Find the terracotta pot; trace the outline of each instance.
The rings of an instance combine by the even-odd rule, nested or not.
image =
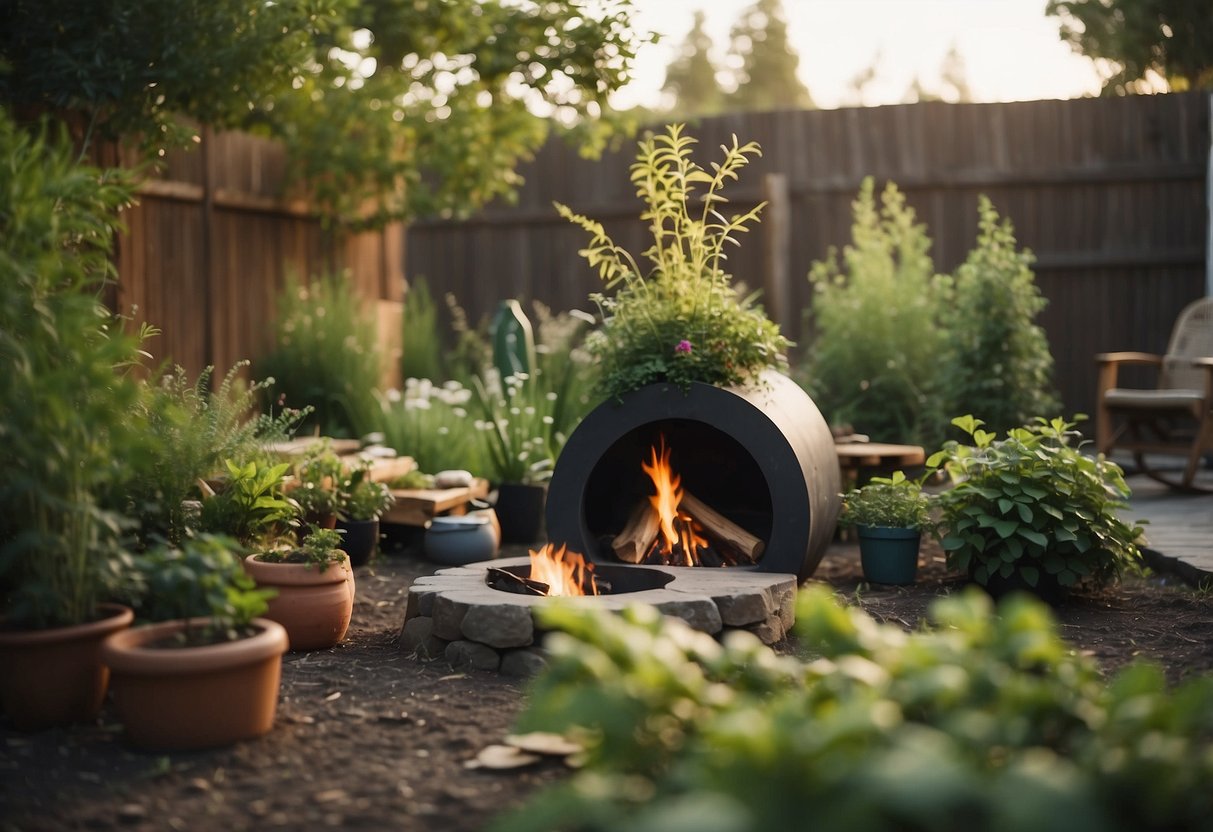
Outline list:
[[[134,613],[128,608],[114,604],[101,604],[100,609],[104,617],[99,620],[78,625],[38,630],[0,630],[0,707],[18,730],[36,730],[58,725],[91,720],[99,713],[109,679],[109,672],[100,657],[101,642],[112,633],[129,627]]]
[[[270,600],[264,617],[279,623],[286,629],[292,652],[329,648],[340,642],[345,635],[351,619],[355,589],[353,573],[347,556],[342,552],[342,561],[330,565],[322,571],[304,564],[267,562],[259,560],[259,554],[245,558],[245,569],[259,587],[277,589],[278,595]]]
[[[254,619],[258,632],[251,637],[229,642],[190,647],[154,647],[184,629],[184,621],[172,621],[132,628],[109,636],[102,647],[102,657],[112,670],[111,697],[130,743],[145,749],[178,750],[217,747],[266,734],[273,725],[280,683],[281,657],[289,645],[284,627],[267,619]],[[191,619],[191,624],[204,625],[208,619]]]

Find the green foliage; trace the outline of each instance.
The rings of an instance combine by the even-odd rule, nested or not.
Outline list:
[[[873,179],[866,178],[853,205],[852,243],[844,248],[842,265],[832,249],[826,261],[814,263],[809,277],[814,289],[811,325],[814,338],[806,356],[805,385],[831,424],[848,424],[875,440],[937,445],[944,412],[938,400],[938,365],[945,338],[937,326],[944,289],[929,255],[930,240],[900,191],[891,182],[882,193],[879,209],[875,203]]]
[[[185,645],[204,644],[237,639],[252,634],[252,620],[266,612],[268,599],[277,593],[272,589],[257,589],[254,582],[244,571],[236,541],[224,537],[202,535],[182,541],[180,547],[164,545],[156,546],[136,558],[136,565],[143,577],[145,591],[138,606],[139,618],[151,621],[187,620],[183,637]],[[207,623],[201,627],[187,619],[207,617]]]
[[[511,192],[519,180],[513,170],[545,141],[549,123],[569,125],[588,147],[599,146],[619,121],[602,117],[610,93],[628,81],[635,50],[646,39],[630,27],[631,4],[625,0],[520,4],[495,0],[448,0],[436,4],[390,0],[289,0],[268,4],[251,0],[130,0],[121,4],[82,4],[66,0],[15,0],[6,4],[5,26],[0,33],[0,101],[37,111],[44,108],[77,110],[88,128],[101,123],[115,133],[141,137],[150,156],[186,142],[195,131],[184,118],[213,126],[253,129],[284,141],[289,153],[288,168],[330,219],[366,225],[428,213],[464,211]]]
[[[402,320],[401,359],[401,378],[436,379],[444,377],[442,364],[443,340],[438,331],[438,311],[427,282],[420,278],[412,281],[404,301]]]
[[[874,477],[866,484],[843,495],[843,505],[839,523],[846,525],[931,530],[930,514],[933,504],[931,495],[923,491],[921,479],[908,479],[902,471],[896,471],[890,478]]]
[[[359,437],[373,430],[377,408],[373,392],[380,380],[380,359],[375,321],[363,309],[358,295],[347,284],[347,276],[335,275],[304,284],[289,280],[279,297],[273,349],[253,366],[257,377],[273,382],[278,404],[294,408],[312,407],[304,426],[317,428],[323,436]]]
[[[1157,89],[1156,80],[1163,80],[1172,92],[1213,87],[1213,10],[1205,0],[1049,0],[1044,13],[1060,17],[1060,37],[1076,52],[1093,60],[1104,77],[1104,94],[1118,94],[1152,92]]]
[[[798,76],[800,57],[789,41],[787,21],[781,0],[758,0],[744,11],[732,30],[732,51],[741,65],[737,75],[737,88],[728,98],[732,108],[744,110],[808,109],[815,106],[809,91]]]
[[[710,54],[714,43],[706,30],[706,14],[701,8],[694,12],[692,27],[679,49],[677,58],[667,67],[663,91],[674,96],[674,104],[671,111],[680,117],[709,116],[721,112],[724,104],[724,93],[717,79],[718,69]]]
[[[797,636],[818,657],[808,663],[776,655],[747,633],[730,633],[723,644],[649,608],[634,607],[619,615],[589,608],[553,607],[543,613],[552,662],[537,678],[519,729],[563,732],[587,744],[586,765],[492,826],[495,832],[566,830],[724,830],[728,832],[805,828],[884,830],[946,830],[965,829],[1126,832],[1203,829],[1213,808],[1213,759],[1207,752],[1213,733],[1213,677],[1196,678],[1170,693],[1160,672],[1146,665],[1131,666],[1105,685],[1093,661],[1078,655],[1061,639],[1046,607],[1026,597],[1008,600],[994,616],[989,599],[975,590],[934,603],[930,629],[908,633],[841,606],[824,587],[803,591],[797,605]]]
[[[197,521],[187,501],[199,499],[198,481],[219,475],[225,459],[251,459],[257,457],[265,443],[287,439],[304,413],[281,409],[276,415],[264,414],[252,416],[267,385],[244,383],[238,375],[249,362],[239,362],[226,373],[217,390],[211,391],[212,368],[205,369],[192,384],[179,366],[144,387],[136,416],[148,441],[148,452],[137,459],[120,491],[138,522],[140,540],[163,539],[173,546],[180,546]]]
[[[341,488],[343,495],[341,511],[342,517],[350,520],[361,521],[376,519],[386,512],[396,502],[388,485],[371,480],[366,469],[359,469],[343,481]]]
[[[979,233],[976,245],[954,275],[952,293],[941,314],[946,336],[946,353],[940,369],[939,394],[947,403],[945,412],[976,414],[996,433],[1027,423],[1035,414],[1054,412],[1059,403],[1051,391],[1052,358],[1045,333],[1034,321],[1046,304],[1034,282],[1031,253],[1017,250],[1010,220],[1001,220],[989,199],[983,195],[979,200]]]
[[[1044,576],[1052,576],[1063,588],[1086,582],[1101,586],[1118,578],[1121,570],[1137,563],[1141,557],[1136,544],[1141,528],[1120,519],[1130,493],[1119,467],[1102,456],[1086,457],[1073,443],[1081,434],[1061,418],[1050,421],[1038,417],[1033,424],[1009,430],[1003,440],[981,429],[982,422],[967,415],[953,420],[953,424],[972,437],[972,446],[950,441],[927,461],[929,466],[943,464],[956,484],[939,496],[948,566],[968,573],[983,586],[997,576],[1005,579],[1017,573],[1029,587],[1037,587]]]
[[[406,378],[404,391],[391,390],[378,396],[379,412],[378,430],[384,435],[384,444],[401,454],[412,457],[421,471],[433,473],[444,470],[467,470],[482,474],[486,469],[482,440],[467,407],[473,395],[472,390],[453,380],[439,386],[427,379]]]
[[[341,485],[346,478],[346,471],[343,463],[333,450],[327,439],[311,447],[292,467],[294,483],[288,494],[298,505],[304,517],[312,519],[336,514],[342,508],[343,496]]]
[[[761,370],[785,366],[788,342],[755,304],[755,296],[741,297],[723,269],[727,247],[756,220],[762,206],[727,217],[720,212],[727,201],[720,191],[761,150],[753,143],[723,147],[724,157],[707,172],[691,159],[694,139],[683,135],[681,126],[671,125],[665,133],[644,139],[630,177],[646,207],[641,216],[648,221],[654,243],[644,253],[653,266],[646,276],[630,254],[612,241],[601,224],[558,204],[559,214],[591,233],[590,246],[581,253],[615,295],[591,295],[603,317],[602,327],[586,344],[601,366],[601,391],[613,398],[651,383],[670,382],[686,388],[693,382],[730,386],[751,381]],[[692,201],[703,205],[693,212]]]
[[[316,568],[318,572],[326,571],[328,566],[342,562],[346,554],[339,548],[342,544],[342,533],[336,530],[309,525],[303,537],[293,547],[272,549],[260,553],[255,557],[262,561],[276,563],[297,563]]]
[[[586,313],[576,310],[554,314],[542,303],[535,301],[534,306],[537,371],[537,381],[543,388],[545,398],[551,402],[551,433],[556,440],[556,453],[580,422],[598,402],[596,391],[599,385],[599,368],[585,346],[585,340],[594,323],[594,318]]]
[[[30,134],[17,129],[4,110],[0,110],[0,319],[0,503],[0,608],[15,625],[39,627],[92,620],[97,603],[129,573],[130,561],[122,541],[127,519],[107,503],[107,498],[126,477],[125,467],[144,442],[137,424],[128,416],[138,403],[139,384],[124,370],[141,359],[139,338],[124,334],[122,325],[100,304],[99,295],[113,276],[110,254],[119,226],[119,210],[132,201],[132,185],[125,174],[77,165],[71,144],[61,132],[49,137],[45,129]]]
[[[281,463],[272,465],[255,460],[240,465],[230,460],[224,460],[228,478],[218,492],[203,500],[200,518],[200,528],[206,532],[230,536],[246,547],[255,547],[297,525],[300,515],[299,504],[286,496],[283,491],[289,464]]]
[[[494,483],[539,483],[549,478],[554,467],[554,461],[567,437],[554,431],[558,397],[541,383],[538,374],[517,374],[501,379],[494,370],[488,370],[483,378],[473,379],[473,388],[480,418],[474,423],[483,440],[485,472]]]

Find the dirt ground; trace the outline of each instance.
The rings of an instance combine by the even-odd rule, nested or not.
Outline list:
[[[276,728],[266,737],[216,751],[163,754],[128,749],[108,709],[95,724],[31,734],[17,734],[0,721],[0,830],[176,830],[315,829],[480,830],[501,810],[518,805],[535,789],[564,775],[561,763],[505,772],[471,771],[463,765],[485,746],[503,739],[525,699],[525,684],[492,674],[454,672],[442,662],[420,664],[405,656],[395,645],[410,581],[435,570],[410,544],[357,571],[357,599],[347,641],[332,650],[286,656]],[[1172,680],[1213,670],[1213,600],[1161,574],[1131,578],[1113,590],[1074,597],[1057,612],[1063,636],[1110,672],[1141,656],[1163,665]],[[854,545],[834,544],[814,576],[879,619],[908,629],[917,625],[932,599],[960,588],[963,582],[946,571],[938,551],[927,551],[918,581],[905,589],[864,585]]]

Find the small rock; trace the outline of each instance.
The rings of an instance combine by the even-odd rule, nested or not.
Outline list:
[[[537,754],[529,753],[514,746],[494,744],[486,747],[479,752],[476,758],[465,762],[465,768],[474,769],[480,768],[495,770],[506,770],[531,765],[540,761],[541,757]]]
[[[500,657],[496,650],[483,644],[466,640],[458,640],[450,643],[446,648],[445,657],[454,669],[469,668],[477,670],[497,671],[500,664]]]
[[[121,822],[131,824],[138,823],[146,819],[147,811],[141,804],[131,803],[123,805],[118,811],[117,816]]]
[[[526,606],[506,604],[476,605],[468,609],[461,622],[461,632],[463,637],[497,648],[520,647],[530,645],[533,640],[534,630],[530,608]]]
[[[547,665],[546,655],[540,650],[533,648],[522,649],[506,651],[501,657],[500,672],[505,675],[520,678],[531,678],[543,670]]]

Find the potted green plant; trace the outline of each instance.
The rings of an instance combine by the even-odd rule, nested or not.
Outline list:
[[[225,745],[264,734],[272,728],[278,696],[282,655],[288,647],[286,631],[277,623],[262,617],[272,592],[255,588],[252,580],[244,572],[236,540],[202,534],[186,540],[178,547],[163,545],[148,550],[136,560],[146,583],[138,609],[140,618],[149,622],[109,636],[102,648],[102,657],[112,672],[111,692],[115,709],[131,743],[144,749],[195,749]]]
[[[246,570],[260,588],[273,588],[278,594],[269,602],[265,617],[281,623],[288,633],[291,651],[299,651],[330,648],[340,642],[345,635],[351,620],[355,590],[354,579],[348,556],[340,548],[342,535],[335,530],[318,528],[313,526],[298,544],[249,555],[244,561]]]
[[[379,540],[380,518],[394,503],[395,499],[387,484],[372,480],[368,468],[360,468],[343,481],[341,487],[342,496],[338,527],[343,535],[344,548],[353,566],[365,565],[374,553]]]
[[[201,530],[212,533],[229,535],[246,547],[266,546],[268,541],[287,532],[298,524],[301,511],[300,505],[285,494],[284,490],[289,463],[270,464],[253,459],[241,465],[229,459],[223,461],[228,475],[218,490],[202,501],[199,522]]]
[[[131,572],[126,533],[131,522],[112,497],[124,478],[127,461],[138,453],[144,436],[129,415],[139,397],[139,382],[124,369],[140,362],[140,342],[99,301],[115,273],[109,256],[119,228],[119,211],[134,198],[130,175],[81,165],[65,131],[49,139],[45,130],[22,131],[0,107],[0,158],[5,159],[0,188],[0,385],[0,657],[0,709],[19,730],[94,719],[103,700],[108,674],[98,655],[105,634],[130,624],[131,610],[110,604]]]
[[[840,524],[856,527],[863,571],[866,580],[874,583],[904,585],[914,583],[917,572],[922,531],[931,529],[932,496],[923,490],[921,479],[908,479],[902,471],[895,471],[890,478],[874,477],[866,484],[843,495]]]
[[[950,566],[965,573],[996,596],[1017,589],[1027,590],[1054,604],[1064,599],[1073,587],[1086,583],[1098,586],[1118,579],[1121,570],[1139,562],[1138,540],[1142,528],[1121,518],[1130,492],[1119,467],[1101,455],[1093,457],[1081,452],[1074,424],[1059,418],[1050,421],[1039,417],[1031,425],[1009,430],[1003,439],[981,429],[982,422],[969,415],[951,421],[973,439],[970,446],[951,441],[928,460],[928,466],[944,465],[954,485],[940,495],[942,542]]]
[[[341,496],[340,485],[346,474],[344,465],[326,441],[316,445],[293,467],[293,478],[288,495],[299,504],[305,523],[329,529],[335,528],[337,517],[341,507]]]

